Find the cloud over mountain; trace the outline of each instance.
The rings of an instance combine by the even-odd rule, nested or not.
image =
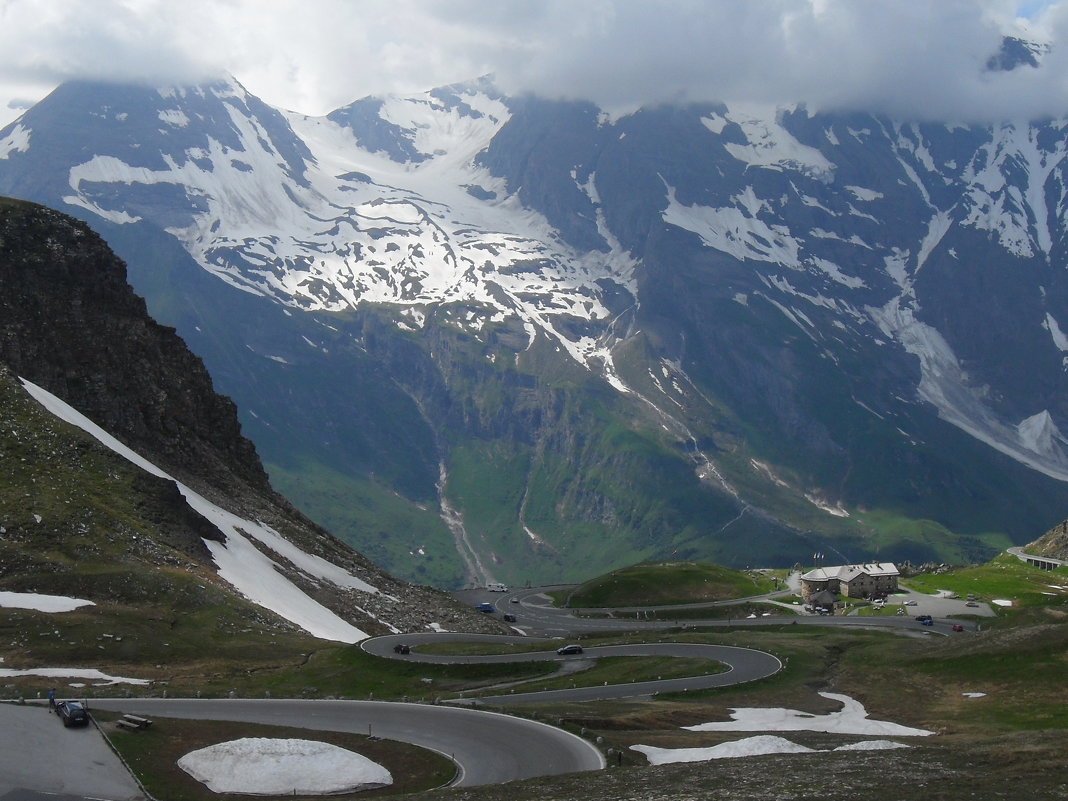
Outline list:
[[[611,0],[518,2],[367,0],[356,4],[333,0],[272,0],[268,2],[191,0],[181,6],[158,0],[104,0],[91,4],[41,4],[23,0],[9,0],[0,9],[0,107],[22,97],[39,96],[61,80],[77,77],[148,81],[195,81],[227,70],[271,103],[318,115],[367,94],[424,89],[493,72],[505,91],[584,98],[616,111],[665,101],[742,100],[769,103],[804,102],[815,108],[880,110],[900,117],[978,119],[1059,114],[1068,108],[1064,47],[1059,46],[1068,34],[1068,4],[1060,1],[1039,4],[1002,0],[978,3],[967,0],[770,0],[757,4],[721,0]],[[991,73],[985,66],[1005,35],[1024,35],[1051,46],[1039,67]]]

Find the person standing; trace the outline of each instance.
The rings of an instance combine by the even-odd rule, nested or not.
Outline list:
[[[54,688],[50,688],[48,692],[48,696],[49,712],[50,714],[54,712],[56,707],[56,693]]]

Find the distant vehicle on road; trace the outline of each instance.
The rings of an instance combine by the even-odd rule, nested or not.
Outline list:
[[[913,600],[907,600],[902,603],[906,606],[913,606],[917,605],[917,602]]]
[[[932,620],[932,616],[928,614],[923,614],[916,616],[915,620],[922,623],[928,623]]]
[[[61,701],[56,706],[56,711],[58,716],[63,723],[65,727],[82,726],[88,725],[88,713],[82,704],[76,701]]]
[[[957,632],[962,632],[964,631],[964,627],[960,624],[954,624],[952,627],[952,631]]]
[[[559,655],[571,655],[584,653],[581,645],[575,644],[568,644],[557,649],[556,653]]]
[[[487,590],[493,592],[508,592],[508,588],[504,583],[489,583],[487,586]]]
[[[397,644],[393,646],[394,653],[405,655],[410,653],[410,646],[406,644]]]
[[[971,607],[978,607],[979,605],[980,604],[975,601],[967,601],[964,606]]]
[[[513,623],[517,621],[516,615],[510,613],[506,613],[502,616],[504,621]]]
[[[476,605],[475,609],[481,612],[490,613],[494,612],[495,608],[493,604],[488,602],[483,602]]]

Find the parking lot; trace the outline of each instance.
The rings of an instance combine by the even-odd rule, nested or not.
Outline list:
[[[56,795],[72,798],[108,799],[112,801],[141,801],[145,797],[136,783],[93,725],[76,728],[65,728],[55,714],[50,714],[45,704],[28,704],[0,703],[0,731],[7,733],[0,754],[0,799],[7,801],[30,801]]]
[[[892,609],[906,602],[914,602],[906,606],[906,612],[914,617],[921,614],[929,614],[935,618],[944,618],[954,616],[972,616],[993,617],[995,613],[988,603],[983,601],[975,601],[973,606],[969,606],[966,598],[937,597],[907,590],[903,590],[887,598],[886,606]]]

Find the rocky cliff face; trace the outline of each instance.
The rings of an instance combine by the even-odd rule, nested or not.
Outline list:
[[[13,372],[58,395],[134,449],[177,475],[225,488],[235,477],[261,492],[269,492],[269,484],[253,444],[242,436],[233,402],[217,394],[202,361],[190,353],[173,329],[158,325],[148,316],[144,301],[133,294],[127,282],[125,266],[89,226],[42,206],[2,199],[0,209],[0,360]]]
[[[1068,560],[1068,520],[1066,520],[1051,529],[1038,539],[1024,547],[1027,553],[1063,560]]]
[[[370,634],[423,629],[432,624],[494,630],[495,625],[434,590],[398,581],[303,516],[271,488],[253,445],[242,436],[233,403],[216,394],[202,362],[188,350],[172,329],[156,324],[126,282],[125,266],[86,224],[36,204],[0,198],[0,441],[4,468],[0,475],[0,588],[16,592],[78,597],[96,605],[73,625],[126,630],[131,619],[143,621],[145,645],[124,645],[120,661],[168,662],[152,651],[169,630],[191,650],[182,659],[213,650],[237,658],[227,637],[237,631],[288,638],[283,648],[307,649],[307,634],[350,642]],[[71,427],[30,398],[17,379],[24,379],[74,408],[74,415],[108,432],[153,467],[139,467],[79,428]],[[15,641],[36,640],[34,619],[0,607],[0,628]],[[20,660],[47,659],[47,646],[38,644],[20,651]]]

